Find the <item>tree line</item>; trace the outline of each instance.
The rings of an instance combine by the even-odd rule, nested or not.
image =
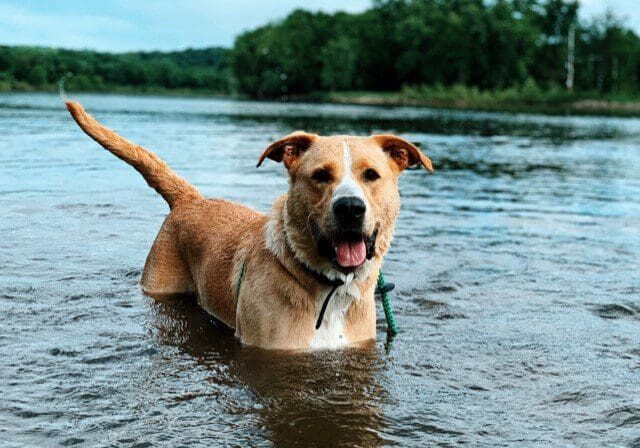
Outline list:
[[[396,91],[406,87],[435,86],[439,89],[461,85],[487,91],[534,85],[542,89],[557,89],[564,86],[571,59],[575,74],[573,84],[577,91],[638,93],[640,89],[640,38],[611,13],[585,22],[578,19],[579,3],[574,0],[409,0],[377,0],[363,13],[326,13],[295,10],[285,18],[238,35],[232,49],[216,48],[170,52],[139,52],[119,54],[23,47],[0,47],[0,89],[53,86],[64,74],[73,73],[68,86],[78,90],[108,90],[119,86],[140,90],[175,89],[244,94],[253,97],[277,97],[308,94],[319,91]],[[572,59],[568,56],[571,40],[576,48]]]
[[[587,91],[638,91],[640,84],[640,38],[610,13],[586,23],[578,20],[579,2],[562,0],[497,0],[491,3],[480,0],[388,0],[374,2],[372,8],[360,14],[327,14],[296,10],[283,20],[242,34],[235,40],[233,66],[239,90],[257,96],[269,96],[311,92],[317,90],[354,90],[393,91],[408,85],[461,85],[483,89],[502,89],[523,84],[529,80],[544,88],[565,84],[567,73],[568,39],[573,32],[575,47],[575,89]]]
[[[37,90],[57,88],[58,81],[64,77],[66,85],[70,90],[87,91],[108,91],[119,88],[127,88],[133,91],[145,91],[183,89],[220,93],[229,93],[232,89],[232,79],[230,59],[230,50],[223,48],[191,49],[173,52],[133,52],[119,54],[35,47],[16,47],[0,46],[0,90]]]

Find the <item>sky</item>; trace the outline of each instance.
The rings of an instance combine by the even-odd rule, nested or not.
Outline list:
[[[235,36],[242,32],[274,20],[281,19],[294,9],[299,8],[316,11],[334,12],[339,10],[357,12],[367,9],[371,4],[370,0],[155,0],[110,0],[106,1],[80,0],[0,0],[0,45],[35,45],[117,52],[140,50],[174,50],[215,46],[231,47]],[[626,24],[640,34],[640,0],[580,0],[583,19],[602,14],[608,7],[618,16],[626,19]]]

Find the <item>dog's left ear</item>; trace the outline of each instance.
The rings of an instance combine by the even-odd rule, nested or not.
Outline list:
[[[261,165],[265,158],[269,158],[277,162],[284,162],[285,167],[289,170],[294,166],[301,156],[311,145],[318,137],[316,134],[312,134],[301,131],[296,131],[270,145],[261,155],[257,164],[257,168]]]
[[[372,135],[373,140],[381,147],[384,152],[388,153],[390,157],[398,167],[400,171],[415,165],[420,164],[427,170],[432,173],[434,172],[432,161],[425,155],[413,144],[399,137],[390,134]]]

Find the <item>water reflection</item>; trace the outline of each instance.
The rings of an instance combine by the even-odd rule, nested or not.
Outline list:
[[[378,380],[382,372],[383,362],[374,343],[369,347],[334,352],[292,353],[272,351],[242,346],[232,335],[232,331],[217,322],[200,309],[192,298],[178,297],[165,297],[151,304],[159,343],[178,348],[180,352],[188,354],[201,366],[217,375],[222,371],[224,375],[211,377],[214,382],[248,388],[254,397],[253,411],[257,413],[268,438],[277,446],[381,446],[384,442],[380,435],[383,423],[381,403],[387,395]]]

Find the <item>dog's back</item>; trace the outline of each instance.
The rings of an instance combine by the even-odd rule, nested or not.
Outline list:
[[[266,216],[250,208],[224,200],[205,199],[194,186],[178,175],[162,160],[152,152],[123,138],[91,117],[78,102],[66,102],[67,108],[84,132],[106,149],[135,168],[144,178],[167,202],[171,210],[164,222],[147,257],[141,280],[145,293],[153,296],[183,294],[197,294],[200,305],[228,325],[234,328],[237,300],[232,281],[238,274],[234,261],[239,250],[253,243],[252,239],[263,236],[260,229],[267,220]]]
[[[151,295],[193,293],[197,294],[199,304],[209,312],[232,328],[236,325],[237,294],[234,286],[239,275],[238,268],[238,260],[243,250],[255,246],[255,238],[262,238],[262,229],[267,219],[265,215],[242,205],[219,199],[202,199],[180,204],[171,211],[165,220],[147,258],[141,281],[144,291]]]

